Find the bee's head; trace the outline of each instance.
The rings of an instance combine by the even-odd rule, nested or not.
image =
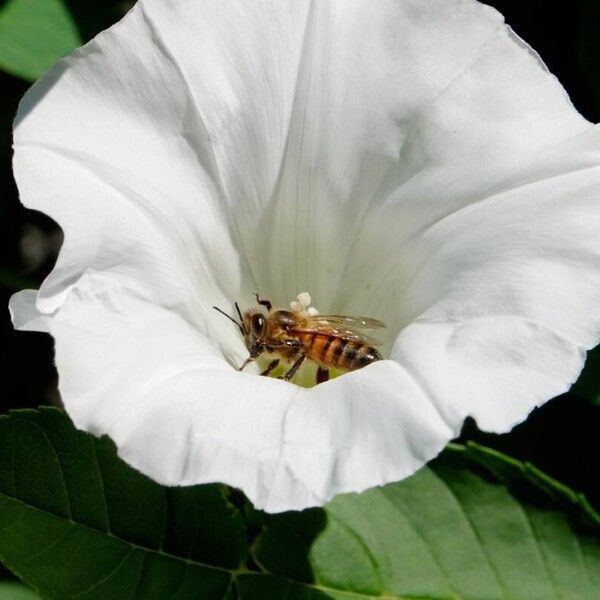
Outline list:
[[[244,337],[245,344],[252,358],[258,357],[264,351],[264,340],[266,329],[266,317],[261,311],[248,311],[243,315],[242,322],[242,333]]]
[[[263,352],[265,347],[264,340],[266,329],[266,317],[264,313],[257,309],[246,311],[243,316],[236,301],[235,306],[240,320],[238,321],[216,306],[212,307],[236,324],[244,338],[245,344],[250,354],[250,358],[256,358]]]

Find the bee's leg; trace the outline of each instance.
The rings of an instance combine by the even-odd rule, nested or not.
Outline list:
[[[304,353],[302,353],[293,364],[292,367],[280,378],[289,382],[294,376],[306,358],[308,356]]]
[[[241,367],[239,367],[238,371],[242,371],[249,363],[255,360],[255,357],[248,357],[244,362]]]
[[[323,368],[319,366],[317,371],[316,374],[316,382],[317,384],[322,383],[329,380],[329,370]]]
[[[265,376],[269,375],[271,371],[277,367],[280,361],[280,359],[273,359],[269,364],[264,371],[263,371],[259,374]]]
[[[270,301],[263,299],[261,300],[258,293],[254,294],[257,300],[257,303],[261,305],[266,307],[268,311],[271,311],[272,307],[272,303]]]

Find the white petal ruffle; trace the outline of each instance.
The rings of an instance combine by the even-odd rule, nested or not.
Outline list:
[[[496,11],[471,0],[301,1],[252,3],[230,0],[140,0],[125,19],[52,69],[23,99],[15,128],[15,174],[24,204],[55,217],[66,235],[57,265],[36,296],[27,291],[13,297],[11,308],[16,328],[50,331],[54,337],[62,398],[78,427],[114,438],[123,459],[158,481],[175,486],[218,480],[241,488],[258,506],[274,512],[324,503],[336,493],[359,490],[409,476],[457,434],[467,414],[488,430],[505,431],[540,403],[568,388],[581,368],[585,349],[597,343],[600,333],[600,261],[594,238],[600,227],[600,133],[575,111],[562,88],[533,52],[506,27]],[[234,300],[251,303],[253,290],[283,305],[305,289],[321,311],[369,315],[387,321],[389,359],[310,389],[233,370],[246,354],[238,331],[211,307],[230,309]]]

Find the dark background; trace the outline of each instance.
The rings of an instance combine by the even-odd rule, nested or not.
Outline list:
[[[519,458],[529,460],[546,472],[588,496],[596,507],[600,507],[600,463],[597,458],[600,448],[600,403],[595,403],[600,396],[600,354],[593,353],[580,383],[568,394],[553,400],[534,412],[527,421],[509,434],[498,436],[480,433],[472,423],[467,423],[463,433],[464,439],[475,439]],[[542,0],[487,0],[502,13],[513,29],[536,50],[567,90],[576,108],[590,121],[600,122],[600,0],[584,0],[553,4]],[[48,217],[21,207],[11,171],[11,124],[19,100],[30,84],[0,71],[0,305],[6,308],[10,294],[25,287],[37,287],[52,266],[61,240],[60,231]],[[52,339],[45,334],[13,332],[7,309],[3,308],[0,329],[0,343],[3,357],[0,361],[0,377],[3,392],[0,396],[0,411],[59,402],[56,373],[52,361]],[[88,39],[122,15],[127,5],[114,0],[69,0],[65,3],[70,7],[83,38]]]

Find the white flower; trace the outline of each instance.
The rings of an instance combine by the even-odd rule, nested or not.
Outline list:
[[[24,204],[54,217],[66,236],[57,265],[38,292],[17,293],[10,308],[17,328],[49,331],[56,339],[56,359],[64,405],[78,427],[113,438],[123,459],[161,483],[177,486],[218,480],[241,488],[256,505],[271,512],[322,504],[334,495],[405,478],[438,453],[471,414],[486,431],[505,432],[543,401],[568,389],[600,334],[600,132],[576,112],[565,93],[534,52],[509,29],[495,10],[470,0],[319,1],[141,0],[125,19],[54,67],[24,98],[16,121],[14,169]],[[234,370],[248,355],[238,330],[211,307],[254,306],[254,291],[284,307],[300,290],[309,290],[321,312],[368,316],[386,321],[385,360],[308,389],[277,379]]]

